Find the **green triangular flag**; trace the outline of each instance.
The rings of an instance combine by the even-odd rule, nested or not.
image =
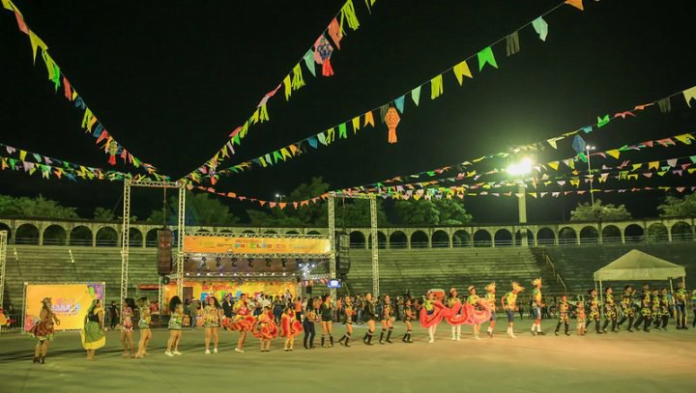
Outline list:
[[[489,46],[477,54],[478,59],[479,63],[479,71],[481,72],[485,65],[488,64],[497,69],[498,67],[491,47]]]
[[[347,139],[347,132],[346,125],[345,123],[341,123],[339,126],[339,139]]]

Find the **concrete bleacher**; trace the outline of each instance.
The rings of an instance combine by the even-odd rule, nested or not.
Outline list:
[[[120,293],[121,263],[120,249],[116,248],[69,247],[35,246],[22,246],[18,245],[9,247],[7,256],[5,290],[6,304],[11,302],[17,310],[23,303],[24,282],[33,282],[59,283],[64,282],[105,282],[106,297],[107,301],[118,300]],[[137,291],[137,287],[142,284],[158,284],[158,278],[156,270],[156,249],[131,249],[129,261],[129,293],[135,295]]]
[[[419,249],[405,250],[380,250],[379,259],[380,283],[380,292],[399,296],[407,291],[415,295],[422,295],[430,288],[440,288],[448,290],[452,287],[458,288],[460,293],[464,293],[469,285],[475,285],[480,293],[484,293],[482,288],[494,280],[497,284],[500,292],[508,290],[511,281],[517,281],[527,288],[531,288],[531,280],[537,277],[544,277],[550,285],[554,285],[543,265],[535,257],[528,248],[502,248]],[[350,254],[352,263],[348,279],[354,292],[363,293],[372,291],[372,268],[370,251],[352,249]]]
[[[672,243],[647,243],[625,244],[587,245],[567,247],[536,247],[531,250],[540,261],[544,254],[548,255],[568,287],[568,294],[586,294],[589,288],[594,288],[593,273],[633,249],[637,249],[646,253],[685,267],[687,278],[696,276],[696,242],[674,242]],[[615,288],[615,293],[621,293],[623,285],[628,283],[619,282],[610,284]],[[633,286],[641,286],[641,282],[633,282]]]

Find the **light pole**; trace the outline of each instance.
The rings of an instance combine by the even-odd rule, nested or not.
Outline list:
[[[285,195],[279,194],[277,193],[276,192],[275,197],[276,202],[282,202],[285,197]]]
[[[518,182],[518,204],[519,224],[526,224],[527,220],[526,203],[526,185],[524,181],[524,175],[531,173],[534,164],[532,159],[527,157],[523,159],[518,163],[512,164],[507,168],[507,172],[512,176],[519,177]],[[528,246],[527,229],[523,228],[521,231],[521,246],[525,247]]]
[[[588,173],[591,175],[590,180],[590,187],[591,205],[594,209],[594,205],[593,184],[593,179],[591,165],[590,151],[594,151],[597,147],[588,145],[586,147],[586,153],[588,165]]]

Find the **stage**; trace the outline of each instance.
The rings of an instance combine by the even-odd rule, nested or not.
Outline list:
[[[517,324],[518,339],[506,338],[504,320],[499,319],[496,338],[473,341],[469,327],[464,326],[462,341],[454,342],[449,339],[449,325],[440,325],[435,344],[428,344],[425,330],[419,327],[414,331],[415,344],[404,344],[400,340],[404,332],[404,324],[397,321],[393,344],[366,346],[359,341],[365,331],[365,325],[355,325],[355,338],[350,349],[337,345],[330,349],[303,350],[301,338],[296,340],[294,353],[283,352],[281,339],[275,339],[270,353],[259,353],[257,339],[248,340],[245,354],[235,353],[233,348],[239,333],[221,332],[220,354],[204,355],[204,330],[184,331],[180,349],[182,356],[168,359],[163,352],[169,331],[155,328],[147,359],[123,359],[117,332],[107,332],[107,348],[98,351],[95,362],[85,360],[77,332],[60,333],[52,344],[46,365],[32,364],[34,342],[14,332],[3,333],[0,339],[0,391],[9,393],[45,391],[56,392],[131,391],[154,388],[168,392],[251,392],[258,391],[279,392],[431,392],[584,392],[606,391],[619,392],[686,392],[692,390],[696,350],[696,330],[683,331],[672,329],[667,333],[660,331],[597,335],[591,332],[585,337],[553,336],[554,321],[545,319],[542,325],[548,335],[541,337],[531,337],[528,319]],[[345,328],[336,323],[334,336],[337,342]],[[319,329],[315,343],[318,347],[321,334]]]

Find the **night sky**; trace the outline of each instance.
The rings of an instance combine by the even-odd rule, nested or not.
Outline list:
[[[487,69],[459,87],[451,74],[445,76],[444,96],[430,102],[428,88],[424,88],[419,108],[408,99],[398,130],[399,144],[388,145],[386,126],[370,129],[272,168],[254,170],[220,181],[217,189],[272,200],[275,193],[285,193],[319,175],[335,188],[354,186],[439,167],[506,150],[510,146],[544,140],[592,123],[599,115],[623,111],[696,85],[696,54],[692,18],[696,13],[696,1],[585,1],[585,13],[566,5],[545,18],[550,32],[544,44],[530,27],[520,33],[521,52],[508,58],[503,44],[494,48],[500,69]],[[16,0],[29,26],[49,45],[49,52],[109,132],[135,155],[177,179],[203,164],[227,141],[227,135],[251,115],[259,100],[283,80],[346,0],[302,1],[195,1],[141,2]],[[503,37],[561,2],[557,0],[482,0],[412,1],[378,0],[369,15],[363,1],[354,0],[361,28],[349,32],[332,58],[335,77],[313,77],[304,69],[307,86],[293,93],[289,102],[275,97],[268,106],[271,122],[254,126],[228,164],[244,161],[287,145],[384,104]],[[33,67],[28,37],[18,30],[13,14],[0,8],[0,143],[95,167],[108,167],[106,157],[80,127],[82,112],[54,91],[40,56]],[[79,208],[81,213],[88,216],[95,206],[117,207],[122,191],[121,183],[46,180],[20,173],[1,171],[0,193],[18,196],[42,195]],[[675,97],[669,115],[651,109],[635,119],[614,122],[584,139],[602,149],[696,131],[696,108],[689,110],[682,97]],[[517,216],[515,198],[476,197],[465,202],[477,222],[514,222]],[[528,201],[529,222],[560,221],[577,202],[589,201],[589,196]],[[638,217],[654,216],[665,193],[644,193],[598,196],[606,202],[623,203]],[[655,149],[625,157],[636,162],[696,154],[696,148]],[[690,176],[606,184],[605,188],[696,184]],[[141,217],[157,206],[162,191],[137,190],[132,208]],[[542,153],[541,160],[573,156],[569,140],[556,151]],[[230,200],[230,208],[240,213],[254,205]]]

